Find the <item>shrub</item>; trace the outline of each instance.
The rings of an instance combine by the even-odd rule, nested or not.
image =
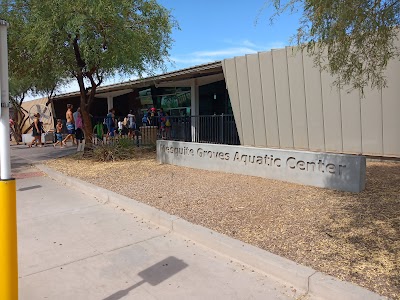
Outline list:
[[[108,161],[117,161],[131,159],[137,157],[142,156],[147,153],[154,153],[155,149],[155,145],[149,146],[143,146],[137,147],[137,146],[132,139],[125,138],[121,138],[109,144],[93,145],[93,148],[85,152],[84,157],[85,157],[99,161],[107,162]]]

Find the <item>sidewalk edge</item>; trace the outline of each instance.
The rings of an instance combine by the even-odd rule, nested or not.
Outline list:
[[[163,211],[111,191],[74,177],[70,177],[41,164],[36,165],[36,167],[53,179],[80,190],[84,193],[102,200],[105,203],[111,202],[121,207],[134,212],[138,216],[201,244],[213,250],[252,267],[279,280],[283,281],[303,291],[307,291],[314,296],[324,299],[333,300],[339,299],[364,300],[387,299],[387,298],[354,284],[342,281],[334,277],[324,274],[313,269],[296,263],[290,260],[224,235],[207,228],[191,223],[176,216],[170,215]]]

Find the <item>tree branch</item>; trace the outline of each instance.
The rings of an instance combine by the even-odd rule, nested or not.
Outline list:
[[[73,40],[73,47],[78,68],[82,69],[83,68],[87,65],[86,64],[84,60],[82,58],[79,47],[78,42],[78,37],[75,37]]]

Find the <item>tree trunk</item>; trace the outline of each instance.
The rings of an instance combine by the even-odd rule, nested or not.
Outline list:
[[[89,72],[83,72],[83,69],[86,65],[85,61],[82,59],[80,51],[78,42],[78,38],[76,37],[73,42],[74,51],[77,65],[80,69],[76,76],[80,90],[80,106],[82,118],[83,120],[85,141],[86,145],[92,145],[92,139],[93,131],[90,114],[90,108],[95,96],[97,86],[101,84],[101,80],[96,84],[93,78],[93,73],[97,70],[94,68]],[[84,77],[90,80],[91,86],[89,95],[87,95],[87,91],[85,87]]]
[[[87,103],[86,102],[86,97],[82,97],[82,94],[81,97],[81,103],[80,108],[84,126],[83,131],[84,129],[85,144],[87,145],[91,145],[92,141],[93,129],[90,114]]]
[[[14,133],[13,131],[14,138],[18,144],[19,143],[22,142],[22,130],[25,123],[28,118],[22,110],[21,106],[15,105],[14,104],[14,109],[15,111],[13,120],[14,122]]]
[[[15,141],[16,139],[17,144],[22,141],[22,133],[21,120],[23,119],[24,115],[22,115],[17,109],[14,114],[14,131],[13,133]]]

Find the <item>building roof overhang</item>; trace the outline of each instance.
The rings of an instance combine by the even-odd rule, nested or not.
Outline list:
[[[214,79],[215,80],[219,78],[223,79],[223,73],[221,60],[214,62],[174,71],[144,78],[141,78],[120,83],[97,87],[96,98],[105,98],[109,96],[114,97],[128,93],[135,89],[148,87],[154,85],[157,87],[170,86],[182,87],[187,85],[194,79],[199,79],[200,84],[209,82],[209,80],[200,79],[206,77]],[[67,98],[76,97],[80,95],[79,91],[54,96],[53,100],[59,100]]]

